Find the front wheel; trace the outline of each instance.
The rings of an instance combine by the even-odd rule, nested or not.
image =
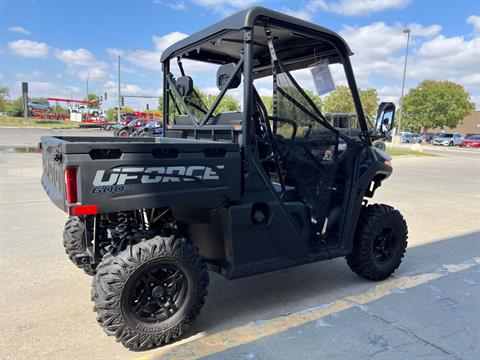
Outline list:
[[[145,350],[165,344],[180,337],[199,313],[205,301],[209,279],[206,263],[199,254],[197,248],[183,239],[172,236],[168,238],[157,236],[149,240],[130,246],[116,256],[107,254],[99,265],[92,286],[92,299],[95,303],[94,309],[97,313],[97,321],[108,335],[113,336],[126,347],[133,350]]]
[[[386,151],[386,145],[384,141],[380,140],[376,140],[373,142],[373,146],[378,149],[384,151]]]
[[[347,262],[352,271],[364,278],[377,281],[382,280],[390,276],[400,265],[407,247],[408,230],[405,220],[399,211],[387,205],[379,204],[363,207],[360,215],[355,235],[353,251],[347,258]]]

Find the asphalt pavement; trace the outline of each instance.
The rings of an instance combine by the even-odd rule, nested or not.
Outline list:
[[[0,323],[0,359],[100,358],[241,359],[364,359],[374,357],[384,359],[429,357],[436,359],[480,359],[480,353],[480,172],[480,153],[444,150],[440,157],[394,157],[394,174],[379,190],[374,200],[392,205],[403,213],[409,226],[409,247],[404,262],[392,278],[380,283],[373,283],[359,278],[350,271],[342,258],[227,282],[217,274],[212,274],[207,302],[196,322],[182,340],[159,349],[141,353],[130,352],[105,335],[96,323],[90,300],[90,278],[74,267],[65,255],[62,244],[62,231],[66,216],[49,201],[40,185],[41,155],[17,153],[10,149],[0,152]],[[18,132],[6,133],[0,128],[0,145],[18,145]],[[39,137],[37,131],[21,135],[27,145]]]

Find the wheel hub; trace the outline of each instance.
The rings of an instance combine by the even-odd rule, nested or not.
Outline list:
[[[157,286],[152,289],[152,296],[155,298],[161,298],[163,296],[164,292],[164,291],[163,287],[159,286]]]
[[[143,270],[137,276],[133,287],[129,294],[128,304],[132,312],[137,319],[144,322],[156,322],[163,321],[171,317],[178,311],[185,301],[187,296],[188,284],[186,277],[182,270],[174,265],[155,265]]]

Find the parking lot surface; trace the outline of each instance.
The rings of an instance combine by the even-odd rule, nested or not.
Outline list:
[[[444,151],[441,157],[400,157],[393,160],[394,174],[378,191],[375,202],[383,202],[396,207],[405,215],[409,228],[409,247],[404,262],[392,278],[382,283],[373,283],[359,278],[350,271],[342,258],[227,282],[212,273],[207,302],[201,314],[183,340],[156,350],[140,353],[129,352],[109,337],[97,326],[89,297],[91,279],[73,266],[63,252],[62,231],[66,216],[49,201],[40,185],[41,159],[40,154],[21,154],[9,150],[0,152],[0,350],[0,357],[6,359],[98,358],[129,359],[139,358],[276,359],[317,359],[321,358],[356,359],[377,358],[384,359],[428,357],[438,359],[479,359],[480,352],[480,206],[480,153]],[[0,145],[17,145],[18,141],[2,133]],[[39,133],[32,133],[31,138],[36,142]]]

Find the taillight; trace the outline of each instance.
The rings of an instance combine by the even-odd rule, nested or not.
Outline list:
[[[66,195],[67,202],[71,204],[73,203],[77,203],[78,200],[77,195],[77,169],[74,167],[67,167],[65,173]]]

